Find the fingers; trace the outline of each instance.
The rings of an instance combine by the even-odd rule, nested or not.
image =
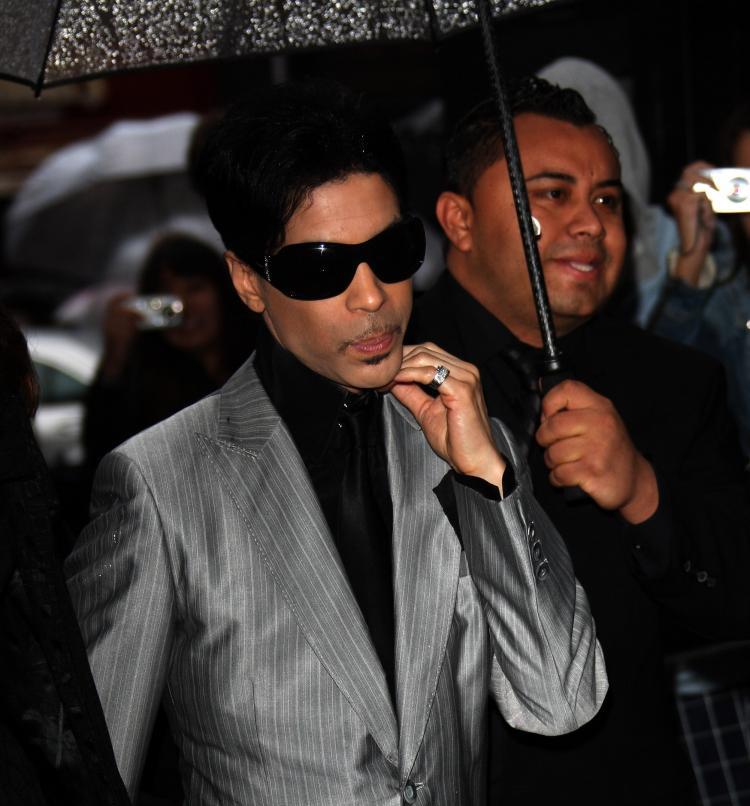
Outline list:
[[[612,404],[606,398],[598,394],[585,384],[578,381],[566,380],[552,388],[542,399],[542,415],[545,420],[560,411],[599,407]]]
[[[415,383],[429,387],[435,377],[437,368],[442,365],[449,373],[443,382],[434,388],[441,397],[470,395],[475,396],[481,388],[479,373],[475,366],[459,359],[431,343],[405,347],[401,368],[394,379],[395,383]]]

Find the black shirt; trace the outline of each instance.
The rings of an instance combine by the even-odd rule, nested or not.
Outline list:
[[[287,427],[305,465],[348,578],[363,614],[376,650],[383,666],[391,695],[395,703],[393,586],[392,575],[392,505],[389,491],[382,420],[382,395],[372,389],[356,395],[309,369],[274,339],[264,326],[259,333],[254,366],[269,397]],[[366,472],[371,482],[359,494],[367,500],[349,501],[342,498],[342,486],[353,437],[347,421],[350,416],[364,416],[366,424]],[[351,520],[344,517],[344,507],[349,507],[362,514],[360,529],[352,530]]]

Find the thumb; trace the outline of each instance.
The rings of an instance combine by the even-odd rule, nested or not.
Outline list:
[[[417,384],[411,383],[395,383],[390,391],[398,401],[404,405],[420,424],[424,409],[432,403],[432,398],[422,389]]]

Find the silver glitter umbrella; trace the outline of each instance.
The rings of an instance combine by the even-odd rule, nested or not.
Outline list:
[[[37,89],[94,76],[147,67],[237,58],[244,56],[371,42],[435,41],[478,23],[474,0],[4,0],[0,6],[0,77],[25,83]],[[491,0],[494,16],[545,6],[554,0]]]
[[[426,40],[435,42],[480,23],[486,57],[496,95],[506,156],[544,347],[544,375],[555,376],[561,367],[510,114],[507,105],[492,35],[492,18],[545,6],[556,0],[4,0],[0,12],[0,77],[28,84],[36,90],[94,76],[153,67],[364,43]]]

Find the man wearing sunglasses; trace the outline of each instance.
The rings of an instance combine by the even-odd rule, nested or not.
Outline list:
[[[179,749],[187,802],[206,804],[481,804],[484,787],[485,704],[490,691],[508,721],[520,729],[550,734],[572,731],[595,713],[606,691],[606,677],[584,594],[574,579],[566,551],[529,491],[526,471],[503,427],[487,419],[476,370],[433,345],[401,345],[411,306],[411,277],[425,255],[422,225],[405,212],[402,161],[391,131],[339,89],[285,87],[233,107],[203,145],[197,177],[227,248],[226,260],[239,295],[265,322],[256,353],[219,392],[136,437],[105,458],[95,481],[93,516],[68,564],[69,581],[123,778],[134,795],[154,710],[162,694]]]

